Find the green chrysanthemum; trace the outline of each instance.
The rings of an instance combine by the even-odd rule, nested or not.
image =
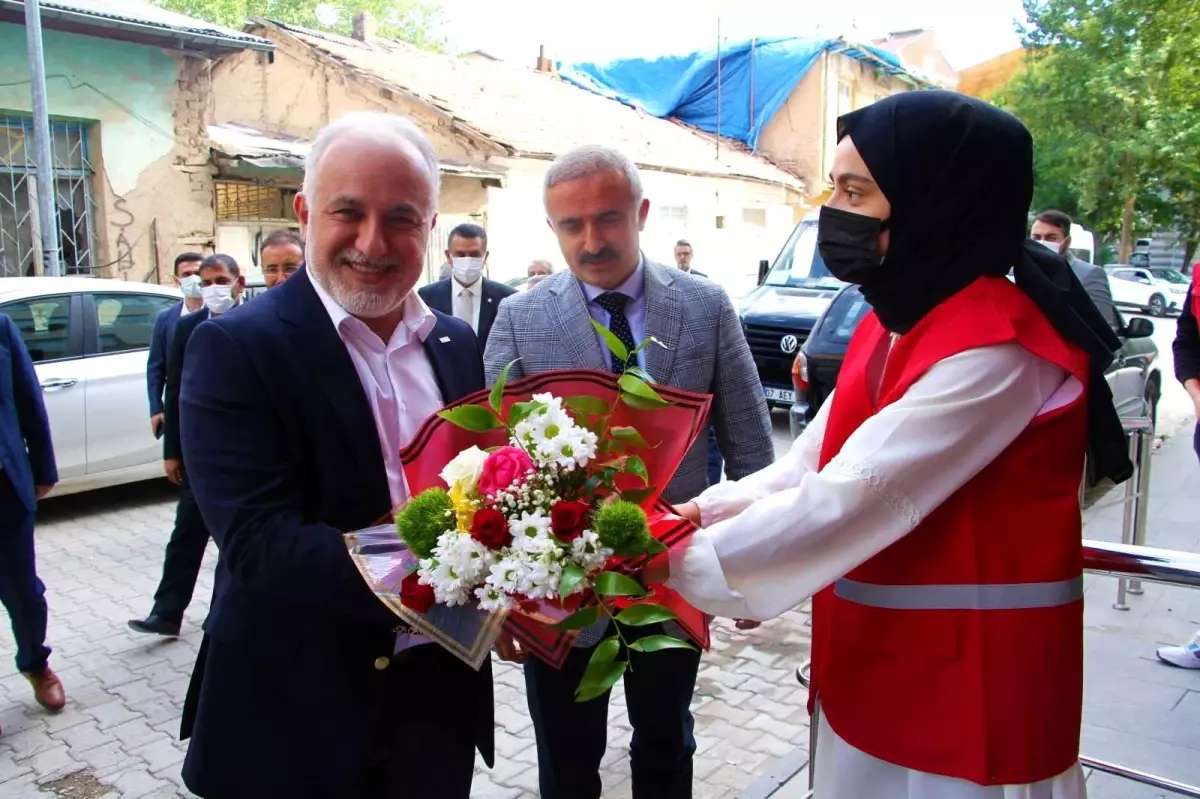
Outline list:
[[[452,504],[446,491],[440,488],[431,488],[417,495],[408,504],[396,517],[397,528],[402,539],[412,552],[420,558],[430,558],[440,536],[448,530],[453,528],[455,521],[452,511]]]
[[[643,509],[637,505],[628,501],[618,500],[604,505],[596,512],[595,529],[602,545],[621,557],[634,557],[659,551],[662,547],[650,535],[647,517]]]

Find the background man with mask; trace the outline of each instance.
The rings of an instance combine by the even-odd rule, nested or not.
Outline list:
[[[165,392],[164,467],[167,478],[181,488],[174,528],[166,548],[162,575],[150,614],[146,619],[129,620],[129,627],[138,632],[174,637],[179,634],[184,614],[191,600],[209,537],[186,474],[179,424],[179,394],[187,346],[196,328],[207,319],[225,314],[239,303],[244,287],[244,279],[235,260],[228,255],[216,254],[203,259],[198,273],[204,308],[181,319],[178,323],[168,364]]]
[[[1000,799],[1008,796],[1083,799],[1087,786],[1078,760],[1083,688],[1083,585],[1078,488],[1089,443],[1098,474],[1121,482],[1131,474],[1125,438],[1103,375],[1119,343],[1065,262],[1024,237],[1033,189],[1033,138],[1016,118],[980,101],[944,91],[897,94],[840,118],[831,175],[834,191],[820,213],[817,246],[833,276],[858,285],[872,308],[850,341],[836,389],[786,457],[756,475],[714,487],[677,512],[704,526],[687,546],[669,554],[670,586],[704,612],[768,620],[814,595],[811,711],[820,710],[814,768],[816,796],[826,799]]]
[[[446,256],[452,268],[452,277],[420,288],[419,295],[430,308],[466,321],[476,333],[482,351],[485,346],[501,301],[517,290],[483,276],[488,256],[486,231],[479,225],[464,223],[455,227],[449,235]]]
[[[1066,213],[1055,210],[1046,210],[1037,215],[1032,226],[1030,238],[1066,258],[1104,319],[1115,329],[1120,323],[1112,297],[1108,276],[1104,268],[1079,259],[1070,251],[1072,220]]]
[[[184,294],[184,299],[175,306],[158,313],[154,322],[147,363],[147,379],[152,431],[158,436],[162,436],[163,414],[163,396],[166,380],[167,359],[172,349],[176,324],[182,317],[200,310],[203,306],[198,271],[204,256],[193,252],[186,252],[176,257],[174,264],[174,281]]]
[[[666,347],[650,346],[638,355],[639,364],[657,383],[714,396],[711,415],[730,476],[737,480],[773,461],[771,427],[754,363],[733,304],[719,285],[646,259],[640,251],[640,235],[649,212],[636,165],[617,150],[590,145],[560,156],[546,173],[544,195],[548,225],[555,234],[570,270],[547,277],[535,291],[514,296],[502,304],[483,362],[489,383],[513,360],[512,379],[557,369],[584,368],[621,372],[626,366],[603,346],[592,322],[604,325],[630,349],[651,335]],[[525,660],[525,674],[529,705],[536,732],[540,794],[543,799],[600,799],[599,767],[607,746],[608,694],[584,704],[572,697],[596,645],[607,632],[606,622],[581,632],[561,671],[531,657]],[[624,683],[632,731],[631,758],[634,796],[661,799],[688,799],[692,794],[693,720],[689,709],[701,656],[698,651],[676,649],[642,656],[634,651]],[[663,492],[671,503],[696,497],[708,484],[706,472],[707,441],[698,439]],[[626,641],[662,632],[662,624],[624,629]],[[510,638],[502,637],[498,647],[502,657],[521,659]]]

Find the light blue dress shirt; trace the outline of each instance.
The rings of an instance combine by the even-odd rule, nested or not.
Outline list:
[[[594,320],[610,329],[610,314],[596,302],[596,298],[610,291],[622,293],[630,298],[625,308],[625,315],[636,344],[640,344],[646,337],[646,310],[644,256],[640,256],[637,268],[628,279],[615,289],[602,289],[580,281],[586,299],[589,313]],[[646,351],[638,353],[638,365],[645,369]],[[609,363],[612,358],[605,346],[603,351],[609,355]]]

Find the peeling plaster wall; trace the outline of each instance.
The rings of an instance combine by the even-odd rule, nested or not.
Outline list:
[[[782,167],[800,176],[809,190],[819,195],[826,182],[833,150],[836,145],[836,120],[839,115],[865,106],[879,99],[908,90],[907,85],[892,77],[877,75],[875,67],[841,54],[829,53],[813,65],[766,127],[759,141],[759,150]],[[850,89],[850,99],[839,98],[839,88],[844,85]]]
[[[204,127],[209,105],[208,61],[183,57],[154,47],[48,30],[43,32],[49,106],[52,119],[80,121],[89,126],[89,156],[96,175],[92,185],[97,245],[93,261],[99,275],[136,280],[153,279],[152,221],[156,221],[161,266],[169,278],[170,262],[176,252],[211,245],[213,230],[212,185],[207,166],[207,141]],[[31,115],[31,98],[23,26],[0,23],[0,112],[24,116]]]

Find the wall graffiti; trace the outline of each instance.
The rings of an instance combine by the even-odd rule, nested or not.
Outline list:
[[[129,273],[134,269],[133,245],[129,240],[126,234],[130,227],[136,224],[136,216],[125,206],[125,199],[121,197],[116,197],[113,203],[113,212],[110,216],[109,225],[117,229],[115,241],[115,257],[112,262],[119,272],[122,279],[129,279]]]

